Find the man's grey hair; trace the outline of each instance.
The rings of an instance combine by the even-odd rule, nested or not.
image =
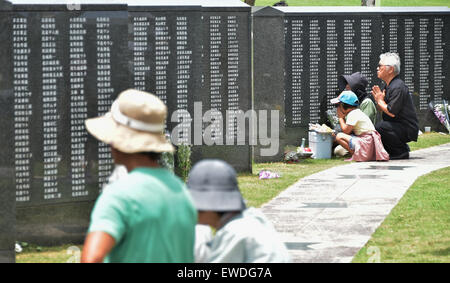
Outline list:
[[[400,72],[400,66],[401,64],[399,55],[396,53],[387,52],[380,55],[380,64],[384,65],[391,66],[394,68],[394,72],[397,76]]]

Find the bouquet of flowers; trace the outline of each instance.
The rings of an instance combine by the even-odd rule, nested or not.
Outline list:
[[[288,151],[284,153],[284,162],[289,163],[295,163],[299,161],[299,158],[296,151]]]
[[[429,103],[430,110],[431,109],[434,113],[437,118],[438,118],[442,125],[444,125],[449,133],[450,133],[450,122],[449,118],[450,106],[449,106],[447,101],[445,100],[444,99],[442,103],[434,103],[433,101]]]
[[[337,114],[336,108],[329,110],[326,111],[328,120],[333,128],[336,128],[336,126],[340,126],[339,121]]]
[[[304,146],[304,142],[300,147],[290,146],[286,146],[284,152],[284,162],[289,163],[296,163],[300,161],[302,160],[300,159],[306,159],[312,156],[313,154],[312,150],[309,148]]]
[[[284,162],[289,163],[294,163],[299,162],[299,157],[297,154],[297,147],[288,145],[289,146],[285,146],[284,151]]]
[[[325,124],[320,125],[318,124],[311,124],[310,122],[309,126],[309,130],[311,131],[315,131],[319,133],[326,133],[330,134],[336,131],[334,131],[334,130],[329,127]]]

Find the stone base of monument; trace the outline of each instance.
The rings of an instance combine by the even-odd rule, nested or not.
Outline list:
[[[246,145],[240,146],[212,145],[214,146],[194,146],[192,149],[192,156],[191,154],[192,165],[201,160],[206,158],[211,159],[219,159],[224,160],[228,163],[238,172],[251,172],[252,169],[251,164],[251,153],[250,146]]]
[[[8,250],[6,251],[0,250],[0,263],[15,263],[15,254],[14,250]]]
[[[284,127],[280,127],[279,144],[279,150],[277,154],[272,156],[261,156],[261,149],[269,147],[265,146],[258,145],[253,147],[253,161],[257,163],[274,162],[282,162],[284,157],[284,150],[286,146],[295,146],[297,147],[301,145],[302,138],[308,138],[308,127],[286,127],[282,126]]]
[[[431,110],[422,110],[417,112],[417,114],[419,121],[419,129],[423,132],[425,132],[424,128],[426,127],[424,126],[429,126],[433,132],[439,132],[448,133],[447,129],[442,125],[438,119]]]
[[[83,244],[90,221],[90,214],[95,203],[93,200],[88,202],[80,202],[59,204],[21,208],[17,208],[17,241],[21,241],[34,244],[46,246],[58,245],[70,243],[75,244]]]

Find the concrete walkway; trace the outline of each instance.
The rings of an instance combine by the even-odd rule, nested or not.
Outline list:
[[[290,252],[294,262],[350,262],[354,256],[367,242],[373,233],[418,177],[438,169],[450,166],[450,143],[443,145],[411,152],[409,160],[400,160],[385,162],[354,162],[323,171],[302,179],[284,191],[278,196],[261,208],[280,233]]]

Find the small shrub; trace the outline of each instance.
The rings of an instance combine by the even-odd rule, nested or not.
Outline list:
[[[179,144],[177,151],[178,174],[186,183],[191,167],[191,154],[192,150],[191,149],[191,145],[189,145],[181,144],[180,146]]]

